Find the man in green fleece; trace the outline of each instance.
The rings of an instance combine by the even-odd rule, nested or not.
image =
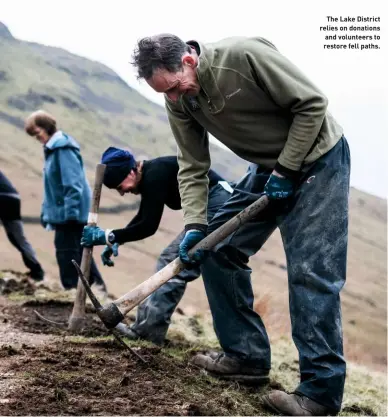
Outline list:
[[[179,183],[186,233],[180,245],[180,259],[188,265],[196,264],[186,253],[207,234],[217,228],[265,193],[270,198],[270,204],[265,212],[227,238],[202,260],[202,274],[218,338],[223,351],[220,355],[197,355],[193,363],[217,377],[258,383],[267,381],[271,364],[269,340],[262,319],[253,309],[253,294],[248,259],[260,249],[275,229],[279,226],[287,259],[290,311],[293,339],[299,353],[301,381],[292,394],[276,390],[263,397],[264,404],[276,412],[287,415],[320,415],[338,413],[341,407],[346,370],[343,354],[340,293],[346,278],[346,269],[350,157],[348,145],[341,127],[327,110],[328,100],[318,88],[270,42],[262,38],[230,38],[211,44],[194,41],[185,42],[170,33],[141,39],[132,57],[139,74],[155,91],[165,94],[167,112],[172,131],[178,145]],[[251,163],[246,174],[237,185],[231,197],[207,225],[206,216],[210,159],[208,133],[212,134],[235,153]]]

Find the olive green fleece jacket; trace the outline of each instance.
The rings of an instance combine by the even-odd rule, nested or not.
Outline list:
[[[207,174],[211,163],[209,148],[208,132],[214,136],[243,159],[276,170],[282,174],[290,176],[297,174],[303,164],[313,162],[330,150],[341,138],[344,131],[327,110],[328,100],[318,88],[270,42],[262,38],[248,38],[236,37],[225,39],[219,42],[205,45],[193,40],[187,43],[195,47],[199,55],[199,63],[196,70],[201,89],[199,95],[195,98],[183,95],[175,104],[166,97],[166,108],[171,128],[178,146],[179,171],[178,176],[185,226],[188,230],[196,224],[207,225],[206,219],[208,186]]]

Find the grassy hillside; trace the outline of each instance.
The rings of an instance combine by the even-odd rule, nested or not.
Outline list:
[[[2,162],[11,162],[9,168],[12,172],[16,165],[29,169],[37,174],[41,165],[41,148],[34,140],[27,137],[22,130],[25,117],[37,108],[43,108],[56,116],[60,127],[77,138],[82,145],[83,155],[88,169],[93,169],[105,148],[110,145],[129,148],[139,157],[155,157],[161,155],[176,153],[176,145],[170,132],[164,108],[148,100],[126,84],[116,73],[104,65],[72,54],[62,49],[21,41],[13,38],[3,25],[3,29],[0,33],[0,53],[2,57],[0,66],[0,147]],[[244,172],[246,164],[233,155],[215,147],[213,155],[214,166],[221,170],[229,177],[236,177]]]
[[[101,64],[75,55],[63,50],[14,39],[5,26],[0,24],[0,166],[19,190],[22,198],[22,212],[25,217],[39,218],[42,195],[42,174],[43,158],[41,146],[23,132],[24,118],[32,111],[43,108],[53,113],[58,119],[60,127],[76,137],[80,141],[91,184],[93,180],[94,168],[105,148],[111,145],[131,148],[138,156],[151,158],[164,154],[175,154],[175,144],[172,138],[163,108],[149,101],[129,86],[109,68]],[[386,320],[387,310],[386,201],[352,188],[350,198],[350,224],[348,262],[348,280],[342,294],[344,327],[347,356],[361,363],[382,369],[386,368],[387,337]],[[272,339],[280,335],[290,336],[286,263],[280,235],[276,232],[258,255],[252,258],[253,282],[257,309],[262,313]],[[102,248],[95,248],[96,259],[111,291],[118,296],[128,291],[153,273],[157,256],[182,228],[181,214],[166,209],[160,229],[156,235],[144,241],[122,245],[115,268],[104,268],[98,258]],[[99,220],[102,227],[123,227],[134,216],[138,197],[130,196],[120,197],[117,193],[104,189],[101,202],[104,211]],[[52,281],[59,281],[53,245],[53,235],[44,231],[38,224],[27,223],[26,233]],[[212,165],[229,179],[236,179],[245,171],[246,163],[230,153],[212,146]],[[190,284],[182,302],[182,308],[188,314],[209,311],[201,279]],[[19,255],[10,244],[1,230],[0,235],[0,269],[25,270]],[[128,210],[112,212],[106,210],[128,204]]]

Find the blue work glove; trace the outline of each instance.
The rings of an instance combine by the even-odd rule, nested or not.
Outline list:
[[[118,250],[119,244],[115,243],[111,246],[106,245],[101,255],[101,257],[103,264],[107,266],[112,267],[114,266],[114,261],[110,259],[112,255],[116,257],[118,256]]]
[[[192,230],[187,231],[184,237],[179,246],[179,257],[181,261],[185,266],[190,268],[198,266],[202,260],[204,256],[203,250],[197,250],[191,258],[188,254],[188,251],[204,238],[205,238],[205,234],[203,231],[197,230],[192,229]]]
[[[264,188],[264,194],[266,194],[270,200],[278,200],[285,199],[289,197],[293,194],[294,190],[294,183],[289,179],[285,177],[279,177],[273,174],[271,174]]]
[[[106,244],[105,231],[102,229],[96,226],[85,226],[83,230],[81,241],[81,245],[87,247],[91,247],[97,245],[102,245]]]

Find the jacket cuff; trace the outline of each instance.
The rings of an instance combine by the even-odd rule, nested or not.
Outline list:
[[[189,230],[193,230],[193,229],[202,231],[205,235],[207,232],[207,225],[196,223],[193,223],[185,225],[185,232],[188,232]]]
[[[123,228],[124,229],[114,229],[110,231],[115,235],[114,243],[113,241],[112,244],[112,245],[116,243],[120,244],[121,245],[131,240],[127,240],[127,229]]]
[[[278,172],[280,174],[293,181],[295,181],[299,180],[301,173],[300,175],[300,171],[298,171],[292,170],[282,165],[278,162],[277,162],[274,168],[274,170]]]
[[[109,234],[114,230],[112,229],[106,229],[105,231],[105,235],[106,245],[109,245],[107,246],[112,247],[114,243],[114,241],[112,242],[109,241]]]

